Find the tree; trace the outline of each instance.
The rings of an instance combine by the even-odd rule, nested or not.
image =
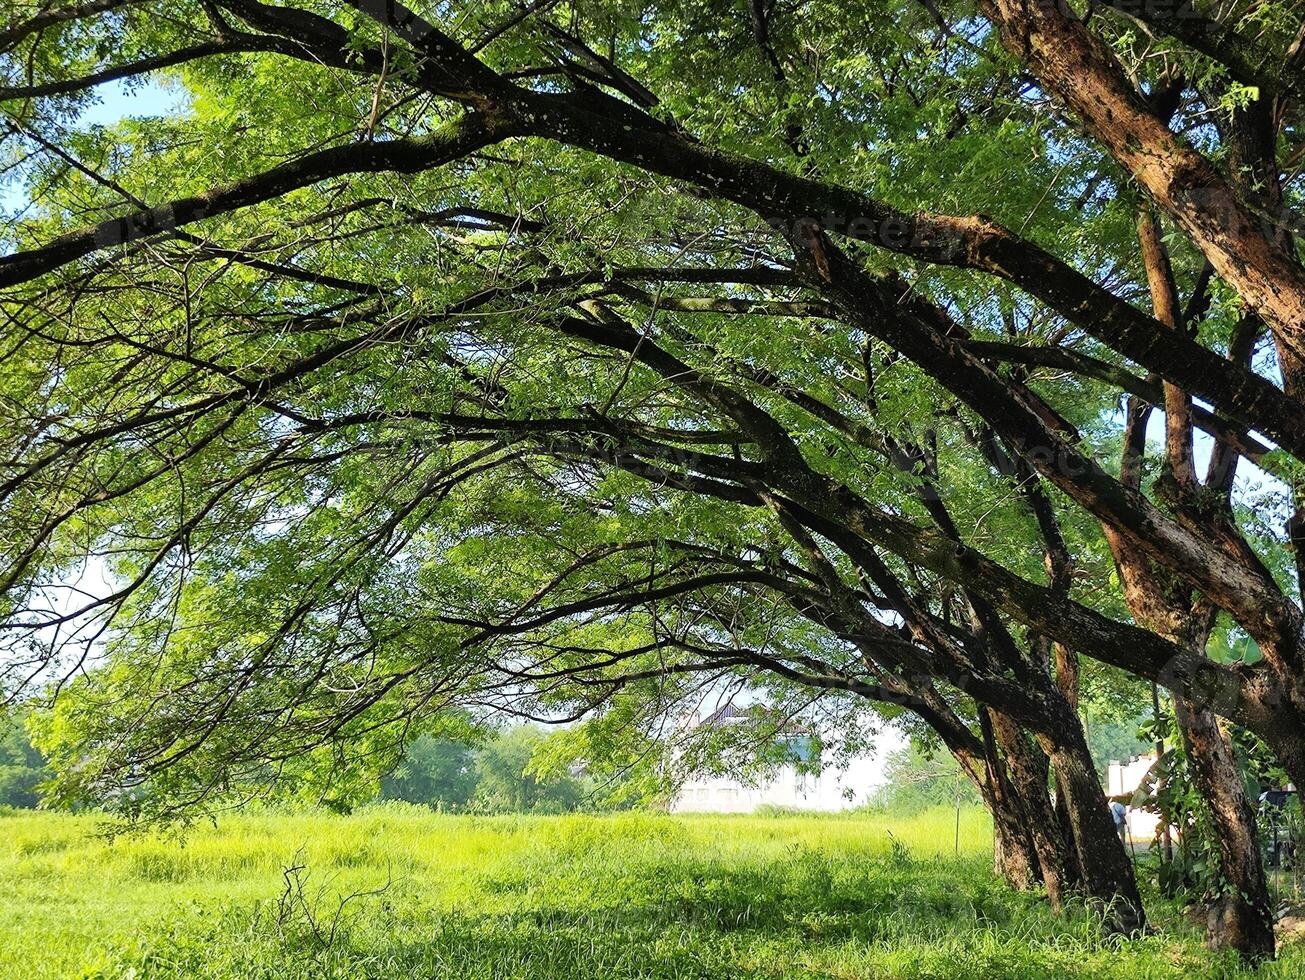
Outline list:
[[[973,806],[981,801],[963,772],[950,756],[926,751],[914,741],[899,749],[887,760],[885,785],[880,792],[880,799],[889,808],[910,811],[933,806],[950,807],[962,802]]]
[[[0,715],[0,806],[27,808],[37,807],[41,799],[38,786],[51,776],[45,766],[45,760],[39,751],[32,746],[25,732],[21,715],[16,718],[8,715]]]
[[[1092,720],[1088,727],[1088,737],[1093,756],[1099,771],[1104,771],[1110,761],[1126,761],[1133,757],[1153,751],[1154,746],[1139,739],[1138,730],[1150,720],[1139,717],[1130,721]]]
[[[464,809],[476,791],[476,759],[471,747],[464,744],[423,735],[414,740],[405,747],[402,764],[382,781],[381,794],[383,798],[426,804],[454,810]]]
[[[490,810],[524,813],[533,812],[557,813],[575,809],[583,795],[578,781],[568,775],[548,777],[536,771],[532,764],[539,749],[547,736],[535,726],[521,725],[502,732],[478,753],[475,764],[479,780],[476,793],[478,805]]]
[[[275,6],[252,0],[111,0],[23,12],[0,33],[11,159],[28,172],[37,207],[12,225],[0,272],[6,316],[0,521],[9,692],[77,670],[101,634],[111,651],[86,679],[61,688],[49,739],[71,794],[105,782],[150,787],[133,805],[179,806],[329,745],[358,755],[392,750],[390,727],[456,704],[557,718],[617,712],[644,735],[705,689],[747,683],[795,713],[824,698],[852,717],[872,703],[911,711],[936,731],[993,808],[1008,877],[1080,889],[1142,923],[1132,872],[1111,831],[1077,711],[1081,654],[1172,690],[1244,902],[1220,939],[1255,957],[1273,952],[1260,868],[1235,860],[1256,829],[1233,776],[1220,715],[1259,735],[1298,784],[1305,782],[1300,463],[1305,452],[1305,278],[1293,232],[1300,190],[1284,173],[1300,148],[1301,15],[1291,3],[1185,5],[1182,19],[1110,3],[1086,16],[1061,2],[810,4],[473,4],[449,20],[370,0]],[[183,114],[83,132],[71,123],[97,86],[162,70],[179,77],[191,103]],[[1225,665],[1206,656],[1221,615],[1255,640],[1261,659]],[[111,566],[111,595],[57,600],[88,553]],[[1242,459],[1283,481],[1282,498],[1249,507],[1233,488]],[[1164,406],[1167,433],[1157,473],[1146,458],[1146,407]],[[1212,459],[1197,474],[1197,430]]]

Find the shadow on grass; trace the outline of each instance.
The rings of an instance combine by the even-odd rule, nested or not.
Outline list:
[[[587,863],[484,874],[452,908],[433,909],[413,893],[383,892],[332,916],[330,902],[290,909],[269,903],[221,916],[208,930],[179,929],[131,963],[140,976],[233,978],[366,977],[520,978],[524,980],[572,980],[576,978],[859,977],[1017,978],[1119,976],[1120,945],[1103,938],[1087,915],[1054,920],[1034,896],[1015,894],[995,880],[985,860],[920,862],[878,858],[854,862],[796,849],[786,859],[737,863],[690,859]],[[1133,969],[1133,976],[1167,976],[1179,973]]]

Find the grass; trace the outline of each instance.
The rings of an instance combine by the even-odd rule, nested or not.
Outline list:
[[[246,813],[182,837],[134,836],[105,839],[94,817],[51,814],[0,815],[0,977],[265,978],[608,978],[1189,977],[1236,975],[1231,965],[1202,950],[1199,935],[1171,910],[1160,909],[1164,933],[1128,942],[1103,938],[1086,912],[1055,919],[1035,897],[1009,892],[990,873],[990,827],[980,811],[963,814],[960,856],[953,855],[954,814],[939,810],[907,818],[867,815],[473,817],[436,815],[415,807],[386,805],[346,817],[314,813]],[[1261,976],[1305,976],[1305,951],[1290,950]]]

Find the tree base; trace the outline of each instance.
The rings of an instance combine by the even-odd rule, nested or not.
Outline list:
[[[1271,922],[1248,903],[1238,898],[1226,898],[1210,906],[1207,921],[1207,946],[1213,950],[1234,949],[1249,963],[1258,963],[1273,959],[1275,955],[1275,939]]]

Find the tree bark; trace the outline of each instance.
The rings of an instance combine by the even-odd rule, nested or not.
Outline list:
[[[1020,891],[1031,891],[1041,883],[1041,868],[1033,841],[1025,821],[1023,809],[1008,783],[1004,788],[995,782],[985,787],[983,795],[985,804],[993,819],[994,837],[994,872],[1011,887]]]
[[[1248,798],[1228,734],[1210,709],[1195,705],[1180,697],[1175,697],[1175,706],[1193,777],[1212,818],[1218,843],[1220,868],[1228,890],[1212,903],[1209,913],[1207,940],[1211,948],[1231,948],[1252,962],[1272,958],[1275,951],[1272,910],[1265,879],[1254,810]]]
[[[1048,768],[1046,758],[1014,720],[998,712],[990,712],[996,740],[1006,758],[1011,781],[1022,810],[1022,820],[1026,836],[1030,842],[1051,907],[1058,912],[1062,909],[1066,890],[1065,875],[1067,845],[1062,836],[1048,792]]]
[[[1039,885],[1038,864],[1031,840],[1021,823],[1022,815],[1006,802],[998,803],[994,801],[988,805],[993,817],[994,835],[994,873],[1004,880],[1011,888],[1021,891],[1031,891]]]
[[[1061,722],[1054,738],[1049,738],[1051,760],[1069,820],[1084,892],[1106,916],[1107,922],[1116,931],[1130,934],[1145,928],[1145,916],[1132,865],[1117,833],[1107,800],[1098,778],[1082,728],[1073,712],[1058,712]]]
[[[1261,216],[1251,209],[1207,159],[1173,134],[1137,91],[1104,43],[1079,20],[1068,5],[1050,0],[983,0],[982,8],[998,28],[1004,46],[1027,65],[1044,87],[1070,108],[1088,129],[1190,236],[1225,281],[1264,319],[1284,346],[1305,357],[1305,270],[1281,241],[1279,233],[1286,218],[1280,215]]]

